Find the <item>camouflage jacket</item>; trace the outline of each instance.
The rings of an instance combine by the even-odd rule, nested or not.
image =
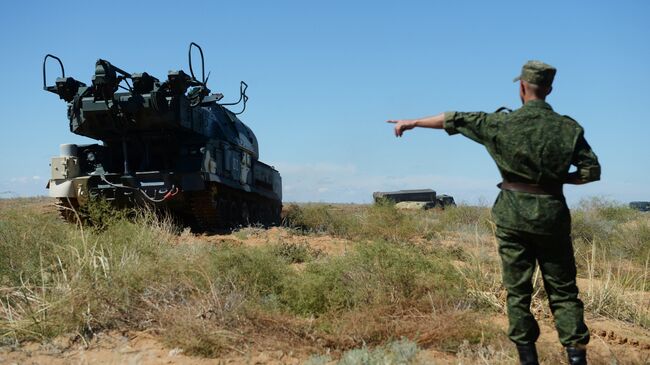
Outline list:
[[[504,180],[512,182],[543,184],[561,184],[566,180],[571,165],[575,165],[581,178],[586,181],[595,181],[600,179],[600,166],[597,158],[584,137],[584,130],[578,123],[569,117],[556,114],[549,104],[541,100],[533,100],[511,113],[455,112],[445,113],[444,129],[451,135],[459,133],[485,146],[487,150],[495,162]],[[570,213],[563,196],[540,195],[502,190],[498,196],[492,211],[497,226],[538,234],[564,234],[570,232]]]

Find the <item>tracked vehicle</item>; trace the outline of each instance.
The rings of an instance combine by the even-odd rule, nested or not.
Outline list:
[[[76,219],[74,212],[95,197],[102,197],[118,207],[148,204],[168,210],[197,229],[204,231],[257,223],[268,225],[279,224],[282,198],[281,177],[277,170],[259,160],[258,142],[253,132],[238,117],[247,107],[246,83],[241,81],[239,101],[232,103],[222,103],[223,94],[209,91],[205,75],[203,51],[197,44],[191,43],[189,49],[189,75],[182,70],[169,72],[166,80],[161,81],[145,72],[129,73],[102,59],[97,60],[90,85],[65,75],[63,63],[58,57],[48,54],[43,61],[43,88],[57,95],[66,102],[70,132],[97,140],[102,143],[81,145],[61,144],[61,155],[51,159],[51,178],[48,183],[49,195],[58,198],[62,216],[69,220]],[[53,86],[47,86],[46,66],[49,59],[58,61],[62,73]],[[192,51],[201,55],[202,79],[196,79],[192,66]],[[242,112],[235,113],[226,107],[238,104]]]

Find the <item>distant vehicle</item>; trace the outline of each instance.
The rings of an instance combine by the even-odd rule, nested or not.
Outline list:
[[[52,176],[48,183],[49,195],[59,199],[62,217],[76,221],[74,212],[92,197],[102,197],[117,206],[149,204],[165,208],[200,230],[209,230],[251,223],[276,224],[280,222],[282,191],[281,177],[278,171],[259,160],[258,142],[252,130],[237,117],[247,107],[246,83],[241,82],[239,101],[232,103],[221,103],[222,93],[212,93],[207,87],[202,49],[192,42],[188,50],[190,76],[183,71],[170,71],[163,82],[145,72],[129,73],[102,59],[96,61],[91,86],[66,76],[62,61],[56,56],[46,55],[43,62],[43,86],[45,90],[56,94],[67,103],[67,114],[71,132],[103,142],[85,145],[65,144],[61,146],[61,155],[51,159]],[[57,60],[62,73],[53,86],[46,86],[46,64],[49,58]],[[195,78],[191,58],[193,49],[201,53],[202,80]],[[242,104],[242,111],[236,114],[225,106]]]
[[[629,203],[629,207],[636,210],[644,212],[650,212],[650,201],[634,201],[636,202],[631,202]]]
[[[438,195],[436,201],[437,199],[438,204],[444,207],[445,206],[454,206],[456,205],[453,197],[448,195],[442,194],[440,195]]]
[[[424,204],[413,205],[413,206],[422,207],[422,209],[428,209],[434,207],[439,207],[454,206],[456,205],[453,197],[448,195],[437,195],[435,191],[431,189],[417,189],[413,190],[403,190],[388,192],[374,192],[373,195],[375,202],[382,200],[388,200],[394,203],[413,202],[426,203]]]

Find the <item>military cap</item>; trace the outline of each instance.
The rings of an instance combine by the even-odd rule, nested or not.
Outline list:
[[[552,84],[554,77],[556,73],[556,68],[543,62],[535,60],[531,60],[524,64],[522,68],[521,74],[512,81],[522,80],[536,85],[543,86],[549,86]]]

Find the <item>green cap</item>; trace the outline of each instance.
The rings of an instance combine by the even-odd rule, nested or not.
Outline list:
[[[522,80],[536,85],[543,86],[550,86],[552,83],[557,70],[552,66],[540,61],[535,60],[531,60],[524,64],[522,68],[521,75],[517,77],[512,81]]]

